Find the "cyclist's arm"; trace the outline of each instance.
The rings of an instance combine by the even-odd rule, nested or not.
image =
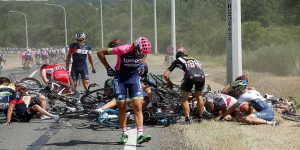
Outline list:
[[[73,53],[69,50],[67,55],[66,58],[66,69],[69,69],[70,62],[72,54]]]
[[[144,54],[142,59],[141,64],[145,64],[146,58],[147,58],[147,54]]]
[[[235,104],[230,107],[227,111],[223,112],[222,116],[220,117],[223,118],[228,115],[235,111],[236,108],[238,108],[239,104],[237,101]]]
[[[10,102],[9,107],[7,113],[7,118],[6,116],[7,120],[6,125],[9,125],[12,119],[12,116],[13,110],[15,106],[15,104]]]
[[[221,92],[221,93],[226,94],[230,93],[232,90],[230,86],[230,84],[226,85],[222,91]]]
[[[166,80],[168,84],[173,84],[170,79],[169,76],[171,73],[171,71],[167,69],[164,73],[163,76],[165,80]]]
[[[90,53],[88,53],[88,58],[89,62],[94,70],[94,67],[95,69],[94,62],[92,56],[92,54]]]
[[[44,81],[47,86],[48,80],[46,75],[46,71],[43,69],[41,73],[42,80]]]
[[[102,64],[104,65],[106,69],[110,67],[110,66],[107,61],[105,57],[105,55],[111,55],[111,53],[109,49],[107,48],[103,48],[105,49],[101,49],[101,50],[97,52],[97,55]]]

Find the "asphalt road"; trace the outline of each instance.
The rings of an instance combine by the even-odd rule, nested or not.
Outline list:
[[[152,139],[149,143],[145,143],[141,145],[136,145],[136,129],[129,129],[129,143],[125,145],[120,145],[117,143],[120,137],[121,132],[117,129],[104,127],[99,125],[91,120],[68,119],[62,118],[58,124],[51,120],[32,119],[29,123],[14,122],[8,126],[3,125],[6,121],[2,113],[0,116],[0,149],[18,150],[29,149],[39,150],[40,149],[46,150],[51,149],[68,149],[72,150],[93,149],[103,149],[107,150],[124,149],[153,150],[151,149],[159,150],[162,143],[160,143],[160,134],[163,130],[167,130],[167,128],[160,126],[145,126],[144,132],[151,135]],[[101,86],[108,77],[102,64],[97,63],[96,66],[97,74],[92,74],[90,69],[90,81],[91,83],[95,82]],[[11,70],[4,70],[0,76],[8,76],[9,72],[15,74],[17,79],[21,79],[30,76],[34,70],[38,69],[38,66],[33,66],[32,72],[27,73],[20,68],[15,68]],[[115,58],[112,57],[108,59],[112,66],[116,63]],[[154,73],[162,73],[163,69],[153,69]],[[38,70],[33,77],[40,79]],[[78,87],[78,89],[82,89],[82,87]]]

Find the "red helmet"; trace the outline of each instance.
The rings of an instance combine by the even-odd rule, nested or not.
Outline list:
[[[140,53],[146,54],[151,53],[151,44],[147,38],[145,37],[139,37],[134,43],[134,45],[137,49],[139,54]]]
[[[16,83],[15,88],[16,86],[16,91],[25,90],[30,89],[30,88],[26,83],[20,82],[18,83]]]

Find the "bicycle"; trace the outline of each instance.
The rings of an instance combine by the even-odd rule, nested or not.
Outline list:
[[[26,61],[23,65],[23,70],[24,70],[28,73],[29,73],[31,68],[30,61]]]
[[[264,96],[267,100],[268,104],[270,105],[273,110],[281,114],[290,114],[295,115],[297,112],[297,106],[296,102],[295,97],[291,96],[290,95],[288,99],[281,98],[271,95],[265,94]]]

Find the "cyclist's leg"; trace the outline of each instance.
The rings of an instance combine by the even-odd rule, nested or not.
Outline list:
[[[73,81],[73,85],[76,90],[77,85],[77,81],[79,76],[79,72],[73,68],[71,70],[71,76]]]
[[[121,84],[116,74],[116,78],[114,80],[114,91],[115,95],[114,96],[116,100],[118,109],[118,119],[120,127],[122,131],[126,131],[126,99],[126,94],[127,94],[125,86],[122,82]]]
[[[132,100],[132,105],[134,112],[136,125],[137,127],[137,143],[140,144],[147,142],[151,140],[151,136],[144,134],[143,133],[143,114],[142,110],[143,100],[144,93],[141,86],[140,79],[139,75],[135,75],[132,79],[131,77],[131,83],[128,88],[129,92],[129,95]]]
[[[88,69],[87,68],[83,68],[80,72],[81,77],[84,89],[86,90],[84,91],[87,91],[89,84],[89,78]]]
[[[189,102],[188,104],[189,97],[191,94],[191,90],[193,86],[194,83],[191,80],[187,79],[183,79],[183,81],[181,85],[181,89],[182,103],[182,107],[184,114],[185,118],[186,116],[186,121],[188,121],[190,120],[190,111]],[[190,122],[186,122],[188,123]]]
[[[203,100],[202,91],[204,89],[205,83],[205,78],[203,74],[203,78],[195,78],[195,99],[196,97],[198,111],[200,115],[201,116],[204,111],[204,104]]]

